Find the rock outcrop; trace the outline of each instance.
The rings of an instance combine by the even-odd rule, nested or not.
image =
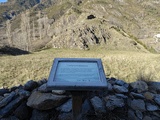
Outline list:
[[[160,82],[153,82],[137,81],[133,83],[127,83],[123,81],[113,78],[106,79],[108,82],[108,90],[100,91],[88,92],[88,94],[84,96],[83,100],[82,111],[82,119],[89,120],[103,120],[107,119],[112,120],[160,120],[160,92],[157,86]],[[27,82],[24,86],[19,86],[8,89],[0,89],[0,119],[3,120],[29,120],[27,119],[34,120],[72,120],[72,101],[70,93],[71,92],[58,90],[48,91],[46,87],[46,80],[42,80],[37,82],[32,80]]]

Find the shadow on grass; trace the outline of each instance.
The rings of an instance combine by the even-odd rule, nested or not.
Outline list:
[[[0,48],[0,55],[15,55],[13,56],[20,55],[29,54],[30,52],[22,50],[18,48],[11,47],[7,46],[4,46]]]

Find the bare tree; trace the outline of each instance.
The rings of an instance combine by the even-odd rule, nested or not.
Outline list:
[[[6,33],[8,41],[9,46],[12,47],[13,45],[12,37],[11,32],[11,24],[10,20],[7,20],[6,23]]]
[[[38,23],[38,27],[39,31],[40,41],[42,38],[42,29],[41,16],[41,11],[38,11],[38,16],[39,18]]]
[[[48,26],[49,26],[48,22],[48,18],[47,15],[44,15],[43,20],[44,32],[45,33],[44,36],[46,36],[48,31]]]
[[[32,32],[33,30],[32,34],[33,32],[32,36],[34,41],[35,41],[35,21],[33,19],[32,24]]]
[[[27,26],[27,27],[26,31],[27,29],[26,33],[27,31],[27,35],[28,47],[28,51],[31,50],[31,35],[30,31],[31,33],[30,22],[30,14],[29,10],[27,11],[26,12],[26,17],[27,21],[26,19],[27,24],[26,22]]]
[[[29,11],[25,11],[27,12],[21,13],[21,39],[22,43],[21,43],[23,47],[23,49],[29,51],[30,50],[31,42],[30,26],[30,15]]]

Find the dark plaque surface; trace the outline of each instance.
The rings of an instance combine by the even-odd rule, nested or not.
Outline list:
[[[100,59],[95,59],[77,58],[56,58],[54,61],[50,74],[47,84],[48,89],[52,89],[75,90],[93,90],[106,88],[107,86],[106,80],[103,68],[102,63]]]

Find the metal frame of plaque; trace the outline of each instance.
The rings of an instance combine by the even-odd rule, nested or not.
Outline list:
[[[78,90],[76,91],[85,90],[93,90],[106,89],[107,87],[106,76],[105,78],[104,70],[102,64],[101,59],[87,58],[55,58],[52,66],[47,84],[47,88],[50,90]]]

